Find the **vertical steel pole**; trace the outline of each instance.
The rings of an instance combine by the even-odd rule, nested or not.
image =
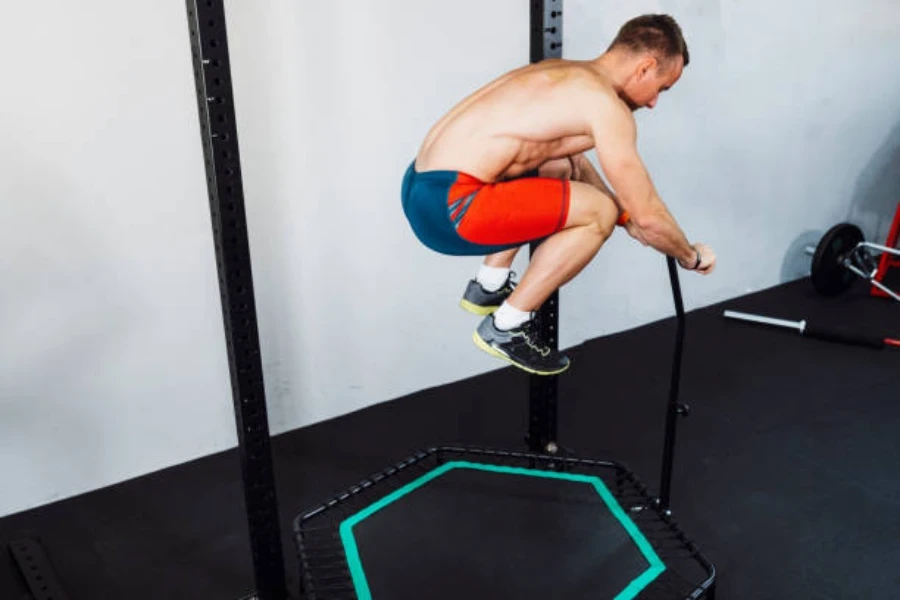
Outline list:
[[[558,393],[558,385],[557,376],[543,376],[531,375],[530,382],[529,427],[526,439],[530,451],[553,453],[557,451]],[[532,0],[531,5],[530,63],[536,63],[548,58],[562,58],[562,0]],[[542,306],[535,316],[536,325],[540,334],[554,349],[558,348],[558,320],[559,309],[558,292],[554,292]],[[538,243],[531,243],[530,248],[531,255],[537,249]]]
[[[235,414],[257,597],[261,600],[281,600],[287,597],[286,582],[270,442],[244,200],[223,0],[186,0],[207,183]]]

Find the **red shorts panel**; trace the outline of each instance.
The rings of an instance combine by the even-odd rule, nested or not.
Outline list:
[[[451,187],[448,194],[448,206],[451,218],[456,224],[458,236],[475,244],[496,245],[522,243],[543,238],[561,230],[565,224],[569,210],[570,184],[567,180],[548,178],[523,178],[495,183],[486,183],[460,172],[456,181]]]

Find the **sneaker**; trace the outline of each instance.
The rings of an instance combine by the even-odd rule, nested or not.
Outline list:
[[[569,368],[570,362],[567,357],[554,350],[540,338],[532,320],[510,330],[500,330],[495,325],[493,315],[487,315],[473,334],[473,341],[481,349],[495,357],[505,360],[515,366],[530,373],[540,375],[553,375],[561,373]]]
[[[498,290],[491,292],[485,290],[477,280],[473,279],[469,281],[463,296],[460,302],[460,306],[465,310],[471,313],[482,316],[489,315],[496,311],[505,300],[510,296],[516,285],[513,281],[515,273],[511,271],[506,281]]]

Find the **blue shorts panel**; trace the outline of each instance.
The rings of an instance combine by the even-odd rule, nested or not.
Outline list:
[[[482,245],[465,240],[458,234],[448,206],[448,193],[460,174],[455,171],[438,170],[417,173],[413,161],[404,175],[401,194],[402,206],[407,219],[415,235],[426,247],[443,254],[461,256],[482,256],[521,246],[521,244],[501,245]]]

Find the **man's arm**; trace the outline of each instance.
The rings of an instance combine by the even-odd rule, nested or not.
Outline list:
[[[630,216],[623,208],[621,204],[615,195],[609,188],[604,180],[584,154],[580,154],[570,157],[572,163],[572,179],[590,184],[600,190],[614,201],[619,211],[619,220],[617,224],[622,225],[629,235],[644,245],[648,245],[647,241],[641,237],[641,233],[637,229]]]
[[[599,163],[616,193],[613,197],[622,211],[627,211],[638,238],[657,250],[678,260],[682,267],[693,268],[697,261],[698,251],[691,245],[659,196],[637,151],[636,142],[636,128],[633,117],[629,112],[610,101],[596,112],[592,125],[596,151]]]
[[[610,190],[601,176],[596,170],[591,162],[582,153],[569,157],[572,163],[573,171],[571,179],[587,183],[599,189],[615,201],[621,211],[622,209],[614,193]]]

